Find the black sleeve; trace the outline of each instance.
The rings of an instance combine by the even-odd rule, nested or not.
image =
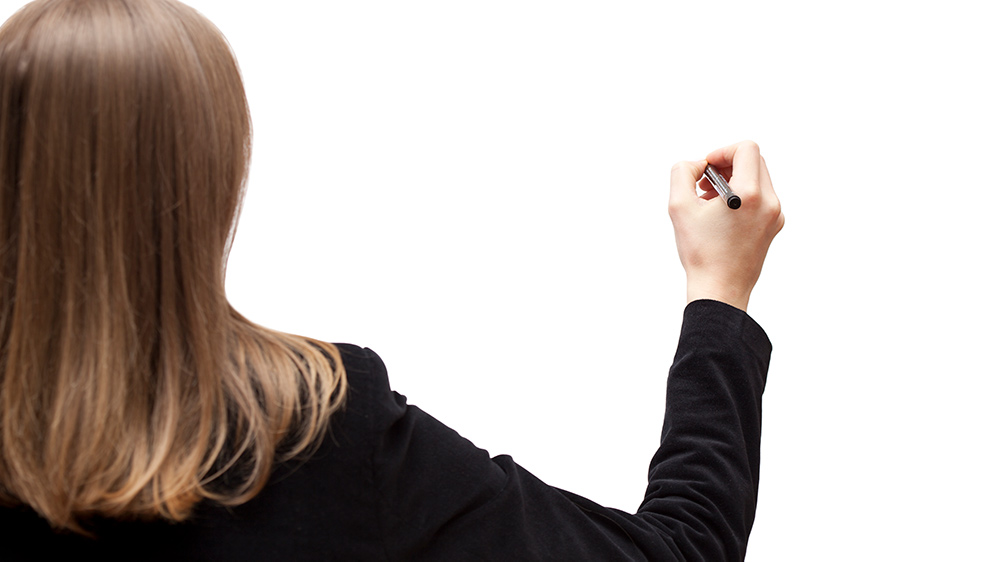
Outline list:
[[[762,329],[745,312],[715,301],[695,301],[686,308],[677,353],[668,378],[665,421],[660,446],[652,458],[646,495],[636,515],[606,508],[573,494],[548,486],[504,455],[493,458],[417,407],[408,405],[403,397],[388,390],[387,378],[380,410],[372,416],[374,482],[384,551],[389,559],[462,560],[743,560],[755,510],[758,479],[761,403],[771,346]],[[377,355],[370,353],[371,371],[385,378],[385,367]]]

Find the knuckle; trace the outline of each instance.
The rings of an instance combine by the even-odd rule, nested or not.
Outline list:
[[[742,201],[744,205],[748,205],[752,207],[758,207],[761,201],[761,193],[757,190],[749,190],[744,194],[740,195]]]
[[[776,221],[782,216],[782,212],[780,206],[781,205],[774,205],[769,207],[768,211],[769,217],[772,221]]]
[[[759,145],[755,142],[749,139],[743,141],[738,144],[738,147],[744,149],[753,151],[759,153]]]
[[[681,210],[681,206],[677,200],[673,200],[669,202],[667,207],[668,215],[671,219],[676,219],[679,215]]]
[[[774,201],[771,203],[767,204],[764,210],[767,215],[765,215],[769,222],[779,224],[783,223],[783,215],[779,201]]]

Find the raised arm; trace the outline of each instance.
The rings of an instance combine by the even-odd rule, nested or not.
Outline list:
[[[652,458],[646,495],[635,515],[604,507],[582,497],[544,484],[507,456],[491,457],[398,395],[378,401],[389,406],[377,418],[373,474],[386,550],[390,559],[565,560],[742,560],[755,514],[758,479],[762,397],[771,349],[766,333],[744,312],[770,241],[784,222],[757,145],[745,142],[711,153],[704,162],[681,162],[672,171],[670,213],[676,229],[678,249],[688,276],[688,298],[677,352],[668,377],[665,419],[660,446]],[[731,182],[732,188],[743,200],[743,207],[734,211],[711,195],[699,196],[695,188],[707,162],[712,162]],[[374,357],[369,371],[384,379],[385,367]],[[387,381],[378,386],[388,392]]]

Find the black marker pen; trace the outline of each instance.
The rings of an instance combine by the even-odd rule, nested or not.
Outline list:
[[[738,209],[741,205],[741,200],[738,195],[734,194],[726,181],[723,177],[713,165],[708,164],[704,173],[704,175],[710,182],[718,193],[726,202],[729,208],[734,209]]]

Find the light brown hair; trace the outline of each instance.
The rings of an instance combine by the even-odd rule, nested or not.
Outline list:
[[[240,73],[227,41],[213,25],[194,10],[174,0],[38,0],[21,9],[0,28],[0,502],[28,505],[57,527],[82,531],[81,521],[91,516],[184,519],[203,498],[233,505],[250,499],[264,486],[275,462],[303,453],[322,438],[330,415],[342,405],[346,390],[344,368],[335,346],[258,327],[233,310],[224,293],[225,264],[249,165],[251,125]]]

